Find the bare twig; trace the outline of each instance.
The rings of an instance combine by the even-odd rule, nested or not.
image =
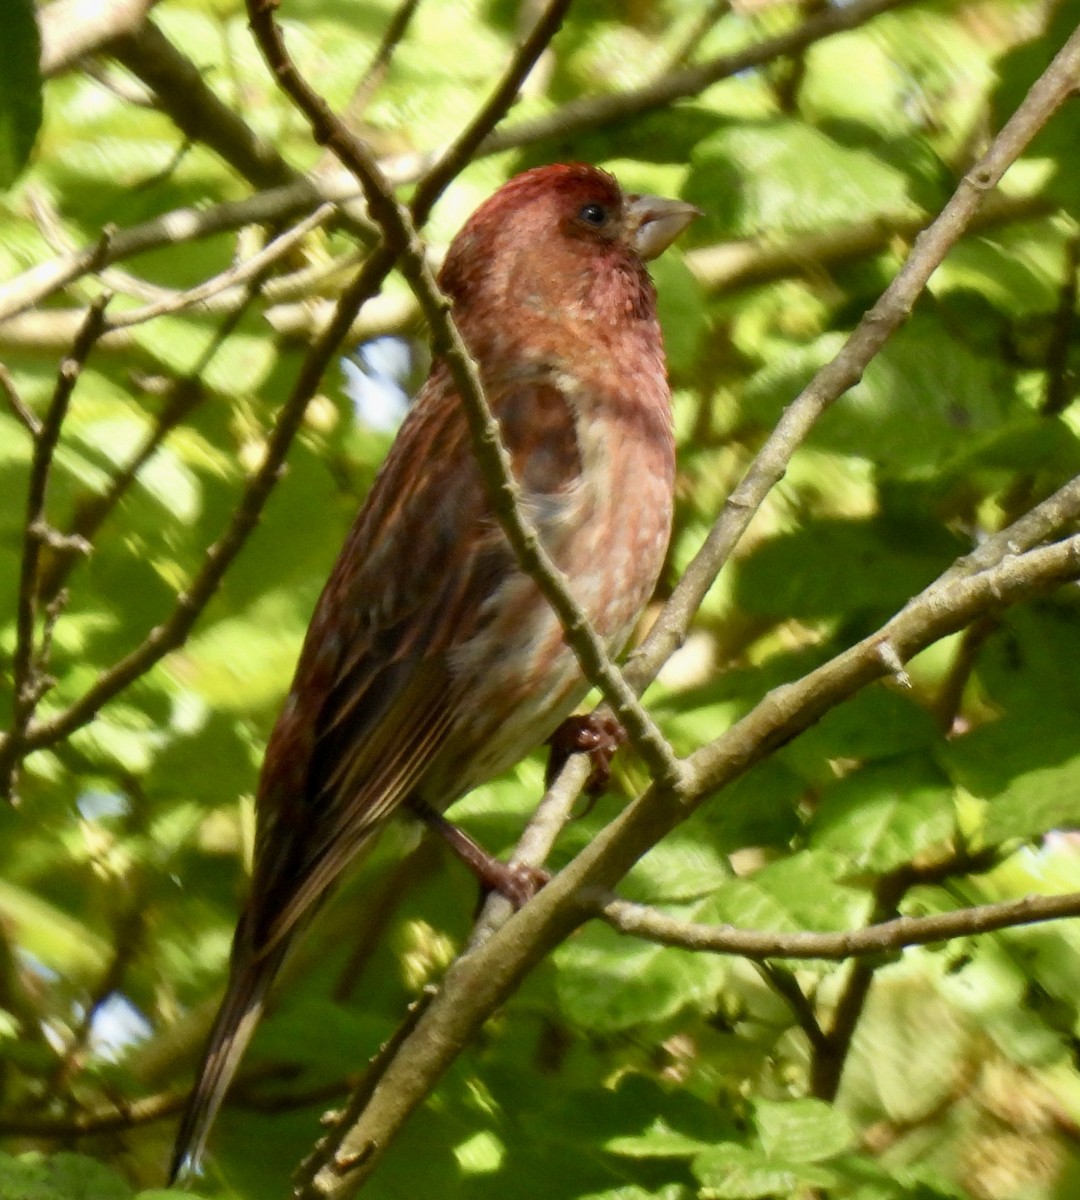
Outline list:
[[[522,568],[532,577],[562,623],[565,635],[590,682],[600,688],[654,777],[674,784],[682,769],[664,738],[623,679],[524,513],[520,493],[497,423],[488,406],[476,366],[451,319],[446,299],[441,295],[410,215],[398,204],[370,149],[346,128],[299,73],[287,53],[270,5],[263,0],[249,0],[252,29],[276,78],[311,123],[315,140],[331,148],[361,181],[372,217],[378,222],[428,320],[436,353],[447,363],[466,412],[477,460],[494,510]]]
[[[267,140],[257,136],[236,112],[221,101],[205,81],[199,68],[172,44],[152,20],[147,19],[135,29],[113,39],[108,46],[108,52],[151,89],[168,116],[188,141],[204,143],[214,150],[239,174],[257,187],[274,187],[296,182],[301,177]]]
[[[895,330],[908,318],[918,296],[944,257],[966,229],[985,198],[1035,134],[1072,92],[1080,62],[1080,36],[1078,32],[1067,42],[975,166],[969,171],[939,216],[918,237],[904,265],[875,305],[865,314],[837,356],[816,375],[785,412],[738,487],[732,493],[704,543],[686,571],[646,639],[625,667],[628,680],[640,690],[681,643],[692,619],[719,572],[769,491],[782,477],[793,454],[826,409],[860,379],[865,368]]]
[[[770,959],[817,959],[841,961],[856,957],[888,956],[903,949],[1027,925],[1080,917],[1080,892],[1050,896],[1031,896],[920,917],[900,917],[851,931],[782,933],[741,929],[730,926],[683,921],[648,907],[613,898],[598,905],[598,915],[620,932],[649,941],[693,951],[732,955],[759,961]]]
[[[12,664],[13,713],[10,731],[0,742],[0,794],[12,800],[18,756],[28,723],[48,684],[43,672],[44,663],[35,651],[34,640],[40,593],[39,567],[42,547],[47,539],[46,494],[53,458],[72,394],[89,355],[102,332],[108,296],[103,296],[89,308],[69,354],[61,364],[53,394],[43,419],[37,426],[31,420],[26,423],[35,436],[28,484],[22,555],[16,613],[16,642]]]
[[[335,211],[332,205],[323,205],[310,215],[275,238],[259,251],[244,261],[237,263],[218,275],[188,290],[171,293],[141,308],[113,315],[108,322],[109,329],[124,328],[146,322],[160,316],[199,306],[212,297],[228,289],[237,288],[244,301],[250,303],[250,294],[246,289],[240,290],[240,286],[265,273],[268,267],[281,260],[305,237],[328,220]]]
[[[41,426],[37,418],[30,408],[26,405],[14,382],[9,371],[5,365],[0,362],[0,389],[2,389],[15,416],[33,439],[37,439],[40,434]]]
[[[487,137],[515,100],[522,85],[558,29],[569,6],[570,0],[548,0],[545,6],[511,58],[503,74],[490,95],[455,141],[436,156],[434,163],[419,182],[410,207],[414,223],[419,225],[425,222],[433,205],[447,185],[477,153]]]
[[[386,77],[395,50],[405,36],[421,0],[400,0],[384,31],[374,55],[357,84],[347,108],[347,118],[352,125],[358,122],[371,98]]]
[[[553,138],[567,138],[584,130],[630,118],[665,107],[677,100],[697,95],[713,84],[782,57],[798,53],[823,38],[861,26],[879,15],[907,2],[903,0],[853,0],[846,4],[830,8],[787,33],[758,43],[736,53],[721,56],[662,75],[642,87],[570,102],[552,114],[513,124],[489,137],[481,146],[480,153],[486,155],[533,144]]]

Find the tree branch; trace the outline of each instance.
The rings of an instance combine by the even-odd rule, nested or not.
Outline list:
[[[26,730],[36,707],[49,685],[40,656],[35,653],[34,640],[40,593],[40,562],[42,546],[50,539],[45,505],[48,480],[63,421],[76,385],[91,351],[101,335],[108,296],[102,296],[90,306],[68,356],[61,363],[54,391],[41,423],[27,421],[34,443],[28,484],[21,564],[16,606],[16,641],[12,664],[13,712],[10,731],[0,741],[0,796],[13,800],[19,754],[25,742]]]
[[[170,119],[188,140],[202,142],[212,149],[241,176],[260,188],[281,186],[298,182],[302,176],[289,165],[270,142],[257,136],[240,116],[221,101],[205,81],[199,68],[169,41],[152,20],[146,19],[136,28],[113,39],[107,47],[109,54],[149,87]]]
[[[628,681],[640,690],[650,681],[682,641],[690,623],[723,566],[772,487],[783,477],[791,458],[818,419],[838,397],[860,380],[868,364],[908,315],[932,274],[970,223],[986,197],[1037,132],[1073,91],[1080,64],[1080,31],[1068,40],[976,165],[966,175],[941,213],[916,239],[907,260],[875,305],[864,315],[837,356],[821,369],[787,409],[744,477],[729,498],[704,543],[682,577],[641,647],[632,655],[625,668]]]
[[[535,144],[553,138],[563,139],[597,126],[604,126],[665,107],[680,99],[696,96],[716,83],[776,59],[799,53],[814,43],[832,35],[859,27],[879,15],[908,2],[904,0],[853,0],[845,4],[828,8],[788,33],[764,40],[736,53],[716,57],[700,64],[665,73],[641,88],[572,101],[549,115],[509,125],[505,130],[493,134],[482,143],[479,153],[487,155]]]
[[[566,639],[576,654],[588,681],[602,690],[638,752],[655,777],[672,783],[679,778],[681,767],[664,738],[624,681],[523,511],[522,498],[495,419],[487,403],[476,367],[450,316],[448,303],[439,291],[411,216],[398,204],[370,149],[338,120],[298,72],[287,52],[268,0],[249,0],[252,28],[274,76],[310,122],[317,142],[330,147],[360,180],[372,217],[378,222],[428,320],[436,353],[446,360],[466,413],[476,456],[494,510],[521,566],[534,580],[562,623]],[[538,55],[545,39],[536,37],[526,44]],[[510,88],[504,84],[496,93],[508,104]],[[468,149],[468,139],[480,124],[476,122],[462,143],[461,153]],[[543,30],[548,38],[558,21]],[[435,168],[431,175],[441,174],[448,168]]]

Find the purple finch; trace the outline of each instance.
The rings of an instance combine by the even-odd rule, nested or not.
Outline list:
[[[520,569],[492,509],[474,458],[465,417],[445,362],[436,360],[338,557],[313,616],[290,693],[269,742],[258,788],[256,841],[251,891],[233,942],[229,981],[177,1139],[170,1177],[197,1158],[292,937],[381,824],[402,805],[437,828],[488,884],[522,903],[537,879],[495,861],[439,815],[454,800],[508,768],[549,737],[588,690],[559,622],[533,581]],[[670,536],[675,462],[669,391],[654,289],[644,264],[668,246],[698,211],[683,202],[622,193],[613,176],[587,165],[553,165],[525,172],[508,182],[473,214],[451,245],[438,279],[478,369],[524,496],[525,512],[595,628],[614,654],[623,647],[656,585]]]

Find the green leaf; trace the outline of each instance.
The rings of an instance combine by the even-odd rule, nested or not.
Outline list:
[[[842,859],[823,852],[805,850],[763,867],[747,877],[732,880],[719,889],[712,899],[703,903],[701,919],[728,923],[746,929],[792,932],[808,929],[826,930],[849,928],[864,917],[865,898],[861,892],[840,882],[843,872]]]
[[[792,1195],[801,1187],[832,1187],[837,1179],[831,1171],[810,1164],[790,1163],[774,1159],[762,1152],[732,1143],[723,1143],[704,1152],[693,1163],[694,1174],[702,1184],[701,1197],[705,1200],[756,1200],[767,1197]]]
[[[807,520],[798,530],[772,538],[740,563],[736,584],[736,598],[741,609],[778,617],[816,618],[869,610],[873,612],[897,608],[927,585],[963,551],[963,544],[936,525],[913,516],[906,522],[833,519]]]
[[[846,1118],[830,1105],[820,1100],[808,1098],[782,1101],[758,1100],[754,1105],[755,1127],[763,1149],[768,1157],[795,1163],[811,1163],[824,1161],[850,1149],[854,1135]]]
[[[0,70],[0,188],[9,188],[28,162],[42,119],[42,84],[39,67],[41,46],[32,0],[5,0],[3,19],[3,66]]]
[[[603,1034],[666,1021],[684,1009],[711,1010],[729,972],[725,961],[721,956],[699,954],[637,941],[596,922],[582,929],[555,952],[558,997],[562,1011],[571,1023]]]
[[[129,1200],[133,1195],[132,1189],[112,1171],[92,1158],[65,1152],[50,1156],[27,1154],[15,1159],[0,1152],[0,1195],[5,1200]]]
[[[685,198],[702,206],[706,215],[700,235],[750,236],[765,228],[776,230],[804,230],[865,218],[867,211],[891,213],[913,211],[906,176],[867,149],[846,147],[816,128],[786,118],[732,124],[695,147]]]
[[[677,1184],[669,1184],[656,1189],[647,1189],[635,1186],[625,1186],[602,1192],[594,1192],[580,1198],[580,1200],[686,1200],[687,1194],[686,1189]]]
[[[708,1148],[708,1144],[697,1138],[688,1136],[672,1128],[661,1118],[657,1118],[646,1132],[640,1135],[614,1137],[604,1144],[606,1149],[614,1153],[636,1158],[692,1157]]]
[[[879,970],[865,1011],[859,1023],[844,1073],[845,1110],[867,1120],[877,1113],[898,1124],[914,1124],[929,1118],[955,1089],[970,1052],[973,1033],[967,1021],[939,990],[938,976],[945,967],[928,954],[916,954],[895,965]]]
[[[884,873],[934,849],[944,847],[954,833],[956,821],[952,787],[946,775],[927,758],[918,755],[869,763],[825,790],[811,824],[810,838],[813,848],[839,853],[847,858],[856,870]]]

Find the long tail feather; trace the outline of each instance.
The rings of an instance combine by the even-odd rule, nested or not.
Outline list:
[[[180,1175],[197,1171],[209,1132],[263,1011],[266,994],[285,954],[289,938],[284,938],[264,955],[251,956],[241,927],[236,934],[227,989],[206,1044],[195,1086],[189,1096],[176,1138],[168,1179],[171,1185]]]

